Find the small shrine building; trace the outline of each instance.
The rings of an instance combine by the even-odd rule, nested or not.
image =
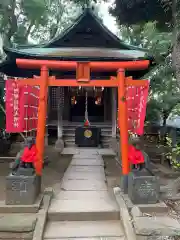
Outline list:
[[[28,78],[40,75],[40,71],[36,69],[25,69],[19,68],[16,64],[16,59],[58,60],[67,61],[85,61],[118,62],[148,60],[152,63],[152,58],[148,56],[146,51],[137,47],[126,44],[109,30],[95,14],[92,10],[88,8],[81,14],[72,26],[71,26],[61,34],[45,44],[29,46],[19,46],[16,48],[3,47],[6,54],[6,59],[0,66],[0,71],[6,75],[11,77]],[[78,87],[49,87],[48,106],[48,130],[50,135],[54,136],[53,133],[57,134],[60,123],[58,111],[60,103],[63,106],[62,123],[64,131],[63,130],[63,135],[66,145],[74,138],[74,133],[70,132],[66,133],[67,128],[72,129],[82,124],[85,118],[85,109],[88,108],[88,116],[90,123],[99,126],[109,127],[110,131],[110,136],[107,137],[116,137],[117,107],[117,88],[87,88],[89,89]],[[76,79],[76,72],[71,70],[50,70],[49,75],[54,76],[59,79]],[[91,72],[91,78],[99,80],[104,79],[108,79],[112,76],[116,76],[116,71],[111,71],[104,69],[102,71],[98,71]],[[139,79],[149,70],[143,70],[140,69],[132,71],[126,71],[126,76],[131,76],[135,79]]]

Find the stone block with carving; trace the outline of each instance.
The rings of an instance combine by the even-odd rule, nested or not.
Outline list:
[[[138,172],[132,172],[129,174],[128,181],[128,195],[131,200],[134,204],[154,204],[158,202],[160,197],[159,198],[160,190],[160,185],[157,177],[156,176],[152,176],[146,171],[140,171]]]
[[[6,177],[6,204],[9,205],[30,205],[34,204],[37,198],[40,193],[41,189],[41,177],[35,175],[35,174],[31,176],[15,175],[11,175],[10,173],[10,175]]]

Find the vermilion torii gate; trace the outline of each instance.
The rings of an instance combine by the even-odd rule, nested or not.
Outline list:
[[[75,87],[118,87],[118,126],[120,129],[120,144],[122,160],[122,174],[127,175],[130,171],[128,159],[128,120],[127,116],[126,95],[126,86],[148,86],[148,81],[137,80],[133,80],[125,77],[125,70],[140,70],[147,69],[149,65],[149,61],[147,60],[138,61],[114,62],[82,62],[64,61],[42,60],[18,59],[16,61],[17,66],[21,68],[32,69],[40,69],[41,72],[39,77],[18,80],[18,84],[23,85],[40,86],[39,106],[38,111],[37,135],[36,139],[36,143],[38,151],[38,159],[36,167],[36,173],[41,176],[42,170],[44,151],[44,145],[45,131],[47,108],[48,86]],[[49,69],[63,70],[76,70],[76,79],[57,79],[53,76],[49,76]],[[112,77],[108,80],[90,80],[90,71],[98,71],[102,70],[107,71],[117,71],[117,77]]]

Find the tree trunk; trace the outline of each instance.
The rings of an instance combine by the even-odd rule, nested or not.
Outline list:
[[[166,126],[166,124],[167,118],[165,113],[163,116],[163,128],[167,127]]]
[[[163,139],[163,142],[165,146],[167,141],[166,138],[166,132],[167,134],[166,125],[167,119],[169,115],[169,113],[168,115],[166,111],[163,111],[163,137],[162,135]]]
[[[32,21],[29,26],[25,34],[25,38],[27,42],[28,38],[28,37],[34,24],[34,21]]]

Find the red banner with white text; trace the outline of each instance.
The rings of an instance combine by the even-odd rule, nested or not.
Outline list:
[[[24,132],[28,132],[34,130],[36,130],[37,126],[38,113],[39,95],[39,87],[35,86],[18,86],[17,80],[13,79],[9,79],[7,80],[6,81],[6,131],[11,133]]]
[[[148,97],[149,83],[150,82],[147,82],[147,86],[128,86],[126,89],[127,110],[128,118],[128,130],[133,133],[138,135],[142,135],[144,132],[144,124],[146,113],[146,109]]]

